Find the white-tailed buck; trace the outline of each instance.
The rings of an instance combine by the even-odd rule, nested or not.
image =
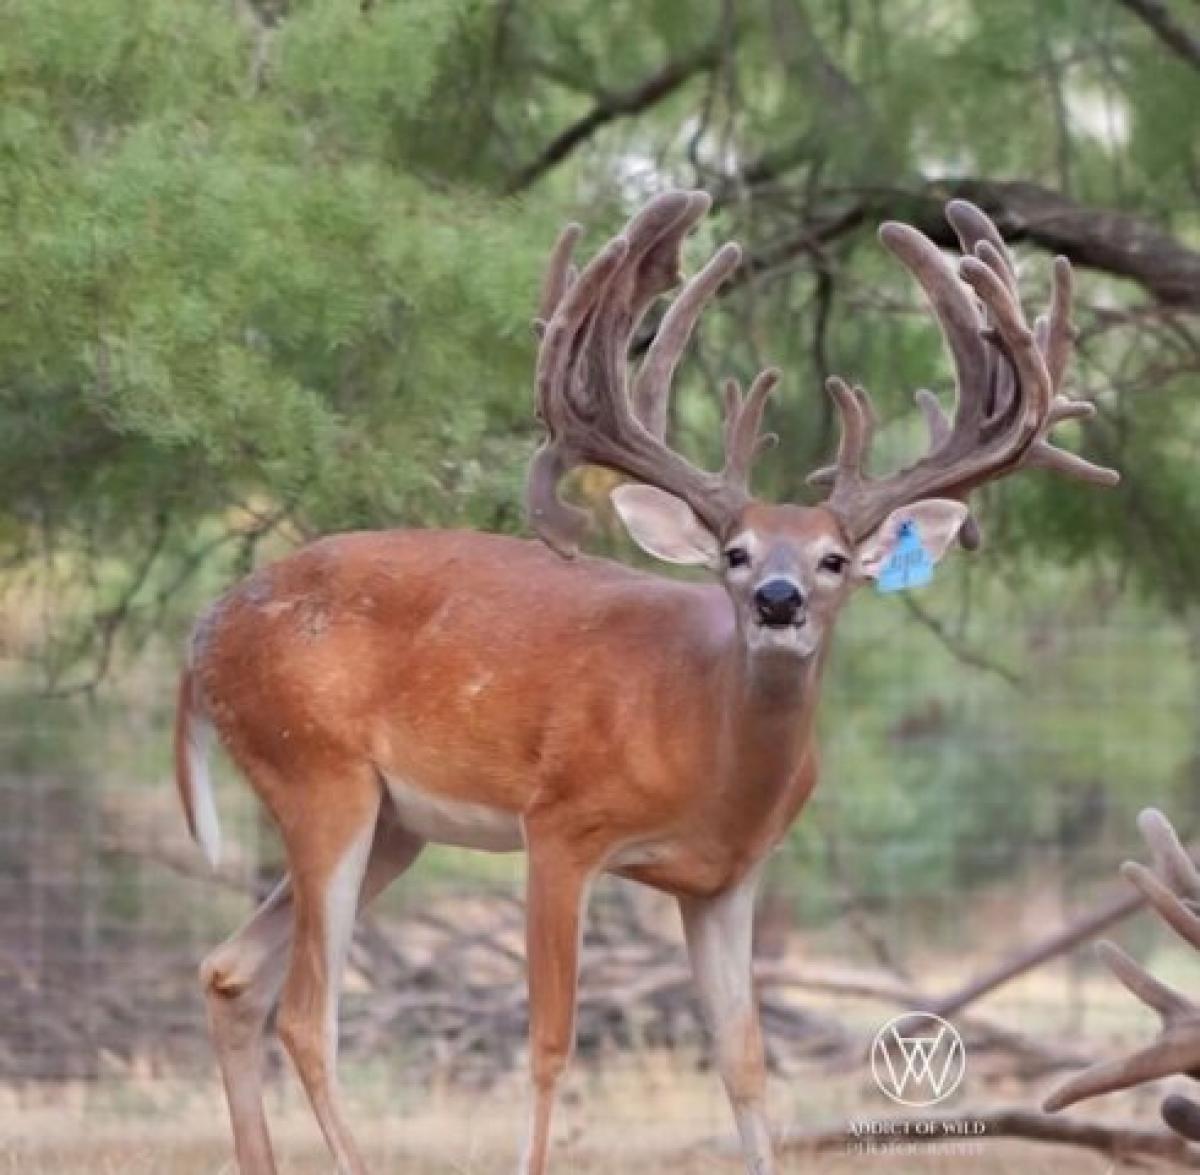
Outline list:
[[[263,1027],[271,1010],[341,1172],[366,1170],[340,1109],[335,1074],[338,988],[357,910],[411,865],[427,841],[526,854],[532,1115],[521,1171],[545,1172],[554,1092],[572,1049],[580,921],[591,881],[608,871],[676,895],[694,971],[750,1172],[774,1170],[764,1106],[763,1054],[751,977],[751,911],[758,870],[812,792],[819,767],[813,730],[819,684],[837,614],[855,587],[879,575],[902,534],[936,561],[955,539],[979,541],[965,502],[976,487],[1025,467],[1045,467],[1107,485],[1117,477],[1049,444],[1053,426],[1091,411],[1059,394],[1071,347],[1069,264],[1056,261],[1050,313],[1030,330],[1019,305],[1014,270],[995,227],[975,206],[956,200],[946,210],[967,255],[955,266],[914,228],[888,223],[881,239],[922,285],[948,341],[957,377],[957,410],[949,417],[930,393],[918,393],[932,435],[926,456],[886,478],[866,472],[875,419],[866,391],[830,380],[843,431],[835,465],[813,476],[830,490],[822,506],[770,505],[754,500],[748,486],[766,400],[779,375],[764,370],[745,394],[726,386],[723,469],[706,473],[664,443],[671,378],[701,309],[740,262],[739,248],[727,244],[684,287],[666,313],[632,384],[625,377],[630,340],[653,301],[677,282],[681,241],[710,205],[703,193],[671,192],[653,199],[577,275],[569,263],[579,228],[568,226],[551,254],[538,321],[537,410],[548,436],[528,471],[528,514],[543,543],[479,533],[414,530],[334,535],[254,573],[225,595],[198,623],[181,685],[177,729],[177,777],[191,830],[214,861],[219,837],[204,755],[207,731],[215,731],[279,827],[289,873],[249,922],[202,964],[203,982],[242,1172],[274,1171],[262,1104]],[[613,493],[615,509],[639,546],[666,562],[707,566],[716,582],[698,586],[575,555],[585,516],[557,497],[562,475],[582,464],[602,465],[632,479]]]
[[[1099,955],[1127,989],[1159,1015],[1163,1026],[1157,1041],[1128,1055],[1098,1063],[1062,1083],[1045,1101],[1045,1108],[1053,1112],[1102,1094],[1125,1089],[1177,1074],[1200,1079],[1200,1006],[1154,977],[1115,944],[1106,940],[1098,944]],[[1151,868],[1132,861],[1123,864],[1121,874],[1140,891],[1150,906],[1190,946],[1200,951],[1200,874],[1165,816],[1153,808],[1142,811],[1137,821],[1151,854]],[[1161,1102],[1161,1117],[1172,1130],[1191,1142],[1200,1142],[1200,1104],[1180,1094],[1171,1094]]]

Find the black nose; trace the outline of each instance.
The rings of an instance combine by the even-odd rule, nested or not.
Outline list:
[[[792,623],[804,603],[804,597],[796,584],[787,579],[778,578],[767,581],[758,586],[754,594],[754,601],[762,621],[769,625],[786,625]]]

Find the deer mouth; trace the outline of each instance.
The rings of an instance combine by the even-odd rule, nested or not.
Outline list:
[[[819,635],[815,626],[809,623],[807,615],[801,614],[789,621],[772,623],[760,618],[756,618],[748,633],[748,643],[751,651],[794,656],[801,658],[813,655],[819,643]]]
[[[802,613],[786,620],[765,618],[760,615],[755,617],[755,628],[782,633],[794,630],[798,631],[807,625],[807,615]]]

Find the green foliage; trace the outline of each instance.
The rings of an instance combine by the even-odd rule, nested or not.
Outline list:
[[[885,419],[875,455],[881,467],[914,456],[924,443],[910,394],[919,385],[950,392],[940,339],[904,274],[876,247],[870,230],[882,215],[903,216],[939,176],[1029,180],[1089,206],[1121,208],[1196,246],[1200,75],[1118,4],[1088,0],[896,0],[886,5],[568,0],[555,4],[412,0],[207,3],[200,0],[7,0],[0,14],[0,544],[21,636],[58,687],[106,670],[123,641],[176,630],[199,601],[255,561],[319,531],[406,523],[519,529],[522,470],[533,443],[531,314],[543,255],[563,219],[584,219],[592,245],[646,193],[670,183],[703,184],[722,199],[691,253],[731,235],[760,255],[868,197],[880,211],[822,241],[808,241],[713,307],[680,374],[675,419],[679,447],[710,463],[718,459],[718,381],[776,361],[787,373],[771,418],[783,441],[758,474],[763,495],[804,499],[803,475],[831,449],[833,424],[820,382],[831,369],[871,386]],[[1177,626],[1190,626],[1199,576],[1195,317],[1168,315],[1134,285],[1081,272],[1083,346],[1074,386],[1101,406],[1098,422],[1065,430],[1069,442],[1123,467],[1127,488],[1108,495],[1035,475],[981,496],[989,548],[955,573],[978,618],[955,629],[961,642],[1038,676],[1037,699],[959,663],[897,606],[870,605],[845,635],[830,708],[835,811],[853,835],[919,845],[906,865],[882,859],[872,885],[902,874],[913,887],[959,878],[961,844],[1001,829],[1014,838],[1049,838],[1063,814],[1030,781],[1053,777],[1057,794],[1084,794],[1098,780],[1151,778],[1157,795],[1184,785],[1190,732],[1177,703],[1193,691]],[[1150,634],[1141,655],[1034,637],[1070,627],[1063,602]],[[566,128],[589,116],[578,144],[524,187],[519,177]],[[644,82],[711,46],[716,52],[680,82],[638,105]],[[936,701],[944,720],[935,732],[896,742],[903,714]],[[1137,697],[1127,705],[1079,705],[1094,681],[1121,679]],[[1045,299],[1049,259],[1017,247],[1031,303]]]

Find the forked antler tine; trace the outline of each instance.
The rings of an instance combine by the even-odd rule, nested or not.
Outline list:
[[[987,346],[979,333],[983,325],[974,299],[949,262],[928,238],[908,225],[888,221],[879,231],[880,240],[910,272],[922,287],[930,302],[952,356],[956,373],[959,401],[954,424],[974,429],[986,410],[979,393],[986,385],[988,370]]]
[[[978,255],[962,258],[959,267],[960,275],[976,292],[988,310],[1007,357],[1014,367],[1018,384],[1025,392],[1025,431],[1021,441],[1027,441],[1043,421],[1049,410],[1053,393],[1046,367],[1017,299],[991,263]],[[979,247],[984,254],[989,250],[988,242],[983,242]]]
[[[688,281],[663,318],[634,383],[631,395],[635,415],[651,434],[659,439],[665,439],[671,378],[705,304],[741,262],[741,248],[731,243],[722,247],[705,266]]]
[[[565,291],[579,274],[570,263],[574,248],[582,234],[582,226],[571,221],[561,231],[549,257],[540,292],[537,314],[533,323],[535,335],[539,338],[543,336],[548,322],[558,306]]]
[[[628,329],[634,332],[648,308],[659,295],[674,287],[680,279],[683,241],[696,223],[704,216],[711,204],[711,198],[702,192],[671,192],[656,197],[636,216],[627,230],[638,242],[631,250],[630,277],[632,284],[630,299],[631,318]]]
[[[852,388],[837,376],[830,376],[826,381],[826,387],[837,408],[841,425],[838,454],[835,463],[818,468],[806,475],[806,484],[815,487],[831,486],[847,476],[851,481],[860,480],[873,436],[878,423],[873,404],[865,388],[858,386]]]
[[[628,254],[630,242],[623,235],[614,238],[589,262],[573,285],[567,289],[546,327],[538,358],[535,382],[538,415],[551,431],[555,426],[552,392],[565,378],[576,340],[588,323],[590,313]]]
[[[763,449],[777,440],[774,434],[759,434],[766,402],[781,378],[780,370],[768,367],[757,374],[744,400],[736,380],[727,381],[725,389],[725,462],[722,475],[729,483],[749,491],[749,475],[755,458]]]
[[[543,345],[543,354],[550,351],[552,359],[551,373],[559,380],[565,378],[569,364],[594,331],[602,335],[630,329],[634,301],[648,302],[678,280],[678,241],[692,221],[693,202],[687,193],[670,191],[648,202],[630,221],[623,232],[601,250],[563,297],[547,331],[552,332],[561,327],[568,332],[569,342],[565,354],[549,336]],[[605,360],[622,365],[617,378],[605,385],[608,407],[620,415],[628,412],[623,371],[625,355],[611,355],[605,347]],[[543,365],[539,354],[538,378],[541,382]]]
[[[1000,233],[991,219],[979,208],[968,200],[955,199],[948,202],[945,208],[945,215],[955,232],[963,254],[983,257],[1005,283],[1015,298],[1019,293],[1015,266]],[[989,247],[986,254],[980,252],[979,246],[985,242]]]
[[[1014,301],[1019,300],[1019,288],[1015,265],[1000,233],[990,218],[978,207],[966,200],[958,199],[947,203],[945,213],[958,238],[963,255],[978,257],[989,265],[1009,290]],[[1002,347],[988,350],[989,375],[989,400],[987,421],[994,427],[1004,420],[1016,401],[1018,390],[1016,374]]]
[[[989,411],[984,427],[984,436],[1004,425],[1017,403],[1019,392],[1018,373],[995,324],[996,316],[989,306],[981,302],[982,311],[988,326],[984,333],[985,339],[991,344],[988,349],[989,369]],[[1007,250],[995,246],[990,238],[975,242],[973,255],[990,268],[1008,292],[1008,304],[1015,308],[1017,317],[1024,324],[1015,270]]]
[[[627,391],[626,365],[629,339],[652,301],[679,282],[682,239],[709,205],[709,198],[702,193],[668,192],[652,199],[629,221],[624,234],[629,240],[628,256],[614,278],[614,284],[599,303],[592,328],[597,338],[585,344],[605,370],[599,382],[613,420],[629,415],[638,420]]]
[[[835,375],[826,379],[826,388],[836,405],[841,421],[841,432],[835,471],[839,478],[848,477],[853,480],[861,478],[865,458],[874,428],[873,414],[868,401],[840,377]]]
[[[564,502],[557,494],[557,485],[573,465],[571,450],[563,447],[561,432],[565,424],[555,406],[552,390],[566,378],[572,352],[581,327],[586,327],[591,311],[628,252],[628,241],[623,237],[616,237],[598,253],[561,298],[544,332],[535,378],[536,411],[548,431],[547,438],[532,458],[528,474],[528,498],[531,523],[544,541],[565,557],[573,557],[587,525],[588,513]]]
[[[1121,874],[1142,893],[1167,924],[1192,946],[1200,950],[1200,918],[1188,908],[1169,886],[1152,871],[1139,863],[1130,861],[1122,864]]]
[[[639,319],[654,298],[678,282],[682,239],[712,203],[704,193],[667,192],[649,201],[562,294],[545,331],[538,358],[536,384],[538,411],[549,435],[531,465],[527,486],[527,514],[543,539],[563,555],[573,555],[588,515],[563,504],[557,497],[561,477],[581,463],[603,466],[673,495],[685,502],[712,533],[720,537],[745,505],[748,495],[737,479],[699,469],[665,443],[660,423],[670,378],[703,302],[738,262],[738,248],[725,247],[683,291],[681,304],[667,314],[637,389],[650,429],[635,409],[627,375],[629,344]],[[758,446],[742,438],[744,429],[758,418],[770,378],[752,392],[734,455],[735,468],[745,461],[744,452]]]
[[[1138,816],[1138,827],[1151,852],[1156,873],[1181,899],[1193,901],[1200,900],[1200,873],[1178,837],[1172,825],[1160,810],[1146,807]]]

